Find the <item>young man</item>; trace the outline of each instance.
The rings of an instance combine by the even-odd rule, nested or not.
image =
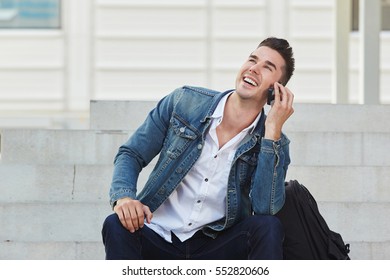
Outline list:
[[[110,194],[110,201],[115,213],[105,219],[102,232],[106,253],[106,259],[282,259],[283,230],[279,221],[274,215],[283,207],[285,195],[284,182],[289,162],[289,141],[282,131],[283,125],[293,112],[293,94],[286,86],[294,70],[293,51],[286,40],[272,37],[264,40],[250,55],[238,72],[235,89],[221,93],[204,88],[184,87],[176,90],[161,100],[145,121],[120,149],[115,159],[115,165]],[[136,196],[139,172],[159,153],[159,159],[142,191]],[[263,109],[267,99],[267,92],[270,87],[274,88],[275,100],[267,116]]]

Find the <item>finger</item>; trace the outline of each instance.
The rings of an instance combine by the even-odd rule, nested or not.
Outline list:
[[[137,227],[133,224],[132,215],[132,209],[130,208],[125,208],[124,210],[125,228],[129,230],[131,233],[135,232],[136,228]]]
[[[274,86],[275,102],[280,103],[281,99],[280,86],[280,84],[276,82],[275,81]]]
[[[284,87],[282,84],[278,84],[280,92],[281,101],[283,104],[284,105],[288,106],[290,104],[291,100],[291,92],[288,91],[288,88]]]
[[[135,210],[136,210],[136,215],[137,216],[133,217],[134,225],[137,226],[136,230],[137,230],[143,227],[144,223],[144,215],[143,206],[141,203],[139,206],[138,204]]]
[[[147,223],[150,224],[151,220],[153,216],[153,215],[148,206],[144,205],[143,207],[143,211],[146,218]]]
[[[287,117],[290,117],[294,112],[293,106],[294,94],[287,88],[285,88],[285,95],[288,96],[285,106],[286,110]]]
[[[131,215],[129,211],[129,209],[122,207],[118,207],[115,212],[116,212],[122,225],[128,230],[132,232],[134,231],[134,228],[131,221]]]
[[[133,232],[139,229],[139,227],[138,216],[137,211],[135,207],[131,208],[130,209],[130,215],[127,222],[131,224],[131,228],[130,232],[134,233]]]
[[[293,112],[293,108],[292,107],[294,99],[294,95],[287,87],[281,86],[281,92],[280,94],[282,98],[282,104],[285,109],[289,114],[290,116]]]
[[[289,106],[293,107],[292,106],[294,98],[294,95],[287,87],[286,90],[289,95],[289,103],[288,101]]]

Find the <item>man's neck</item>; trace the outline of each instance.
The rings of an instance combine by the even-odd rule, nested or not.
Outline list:
[[[224,122],[226,119],[226,126],[232,129],[236,129],[240,131],[245,128],[249,126],[256,118],[262,110],[262,106],[252,100],[244,100],[239,97],[237,93],[233,93],[228,99],[225,106],[223,118]]]
[[[244,129],[251,125],[255,120],[261,111],[263,109],[257,106],[253,106],[253,101],[247,102],[248,104],[240,100],[234,92],[227,100],[225,106],[223,114],[223,118],[221,124],[217,128],[217,132],[219,143],[220,148],[230,140]]]

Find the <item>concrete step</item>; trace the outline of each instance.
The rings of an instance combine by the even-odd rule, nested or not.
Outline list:
[[[112,173],[112,166],[108,165],[37,165],[15,164],[0,164],[0,176],[2,179],[0,183],[0,202],[7,202],[11,203],[20,202],[97,202],[106,201],[108,196],[108,189]]]
[[[100,230],[105,217],[112,212],[108,203],[64,203],[55,202],[51,203],[0,203],[0,223],[1,229],[0,236],[0,240],[11,242],[95,242],[101,240]],[[346,242],[386,242],[390,240],[390,229],[388,226],[388,218],[390,214],[390,202],[318,202],[320,211],[331,229],[341,234]]]
[[[108,193],[111,181],[113,165],[44,165],[10,164],[0,164],[0,203],[33,202],[108,202]],[[289,168],[286,180],[295,179],[307,187],[318,201],[349,202],[385,202],[390,201],[390,176],[390,166],[371,166],[367,167],[353,166],[346,166],[342,168],[335,166],[314,167],[310,166],[293,166]],[[138,183],[138,187],[140,191],[155,164],[151,164],[142,171]]]
[[[111,101],[91,101],[90,130],[2,129],[1,134],[0,193],[0,259],[104,259],[104,252],[100,232],[105,217],[112,212],[108,202],[108,193],[112,175],[114,157],[119,147],[142,122],[157,102]],[[390,259],[390,230],[387,226],[387,218],[390,213],[390,176],[390,154],[384,150],[390,140],[390,127],[387,121],[390,116],[390,106],[307,104],[296,104],[294,116],[286,124],[285,131],[291,141],[291,163],[286,180],[296,179],[310,190],[318,202],[320,210],[331,229],[341,234],[347,243],[351,243],[351,259]],[[140,174],[139,185],[141,189],[155,163],[155,161]]]
[[[292,165],[287,172],[286,180],[297,180],[302,184],[308,188],[317,201],[330,202],[390,202],[390,175],[390,166],[345,166],[341,168],[340,166],[296,166]]]
[[[291,141],[290,148],[290,157],[294,165],[315,166],[390,166],[390,153],[383,152],[385,148],[390,141],[390,132],[297,132],[289,132],[287,135]]]
[[[390,105],[382,105],[334,104],[311,104],[299,103],[294,105],[294,113],[288,121],[286,122],[284,130],[287,132],[292,131],[313,131],[336,132],[374,132],[379,133],[386,132],[390,132],[390,127],[386,120],[389,120],[390,116]]]
[[[24,202],[33,203],[60,202],[73,202],[96,203],[103,202],[108,204],[109,196],[108,194],[112,176],[113,165],[54,165],[0,164],[0,203],[13,203]],[[139,188],[141,189],[146,181],[148,176],[154,166],[152,163],[142,171],[139,178]]]
[[[40,164],[111,164],[120,145],[127,140],[129,133],[122,131],[50,130],[2,130],[2,163]],[[390,132],[315,132],[291,132],[287,135],[291,141],[290,151],[293,165],[303,166],[390,166],[390,153],[384,153],[383,150],[390,141]]]
[[[124,143],[128,137],[128,132],[110,131],[70,130],[11,129],[4,129],[1,133],[1,159],[3,163],[38,164],[98,164],[110,164],[112,163],[120,145]]]
[[[89,123],[89,112],[87,111],[70,112],[42,111],[32,111],[0,111],[0,129],[11,128],[17,128],[21,129],[25,128],[46,129],[88,129],[90,124]]]
[[[97,242],[0,242],[0,259],[23,260],[102,260],[105,258],[104,247],[101,241]],[[350,242],[351,251],[350,256],[352,260],[386,260],[390,259],[390,242]]]
[[[108,192],[112,174],[112,166],[77,165],[73,166],[10,165],[1,164],[0,169],[0,174],[3,179],[0,183],[0,201],[4,207],[19,205],[29,208],[44,206],[50,208],[50,204],[65,205],[63,212],[68,212],[66,206],[93,203],[102,203],[102,207],[108,207]],[[337,167],[291,167],[286,180],[296,179],[306,186],[320,204],[334,203],[354,205],[357,210],[366,204],[380,205],[390,201],[390,192],[387,187],[390,179],[388,177],[390,167],[345,167],[341,169]],[[152,165],[141,174],[139,181],[139,189],[141,189],[152,167]],[[377,216],[379,212],[372,211],[372,215]],[[339,219],[337,214],[334,219]]]
[[[385,242],[366,242],[362,241],[364,242],[350,242],[350,246],[351,250],[350,254],[349,254],[352,260],[389,260],[390,258],[390,243],[389,241]]]
[[[128,101],[92,100],[90,103],[90,129],[99,130],[126,130],[124,131],[134,130],[144,121],[148,113],[156,106],[157,102],[155,101]]]
[[[311,132],[316,131],[341,132],[390,132],[390,127],[387,122],[390,118],[390,105],[355,105],[296,103],[294,107],[295,112],[285,125],[285,131],[307,131]],[[154,108],[157,102],[153,101],[114,101],[92,100],[90,104],[90,128],[102,130],[135,130],[144,120],[150,110]]]
[[[101,240],[101,230],[104,219],[112,212],[111,208],[107,202],[94,203],[82,202],[55,202],[23,203],[0,203],[0,240],[8,242],[97,242]]]
[[[97,242],[29,242],[7,241],[2,241],[0,244],[0,259],[3,260],[103,260],[105,256],[103,243],[101,241]]]
[[[347,202],[318,202],[318,206],[321,213],[331,229],[341,234],[345,242],[388,242],[390,239],[390,228],[388,225],[388,216],[390,213],[390,202],[359,203]]]

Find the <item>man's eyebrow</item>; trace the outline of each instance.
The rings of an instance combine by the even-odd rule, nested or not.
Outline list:
[[[276,70],[277,69],[275,64],[268,60],[266,60],[265,63],[271,67],[272,67]],[[259,60],[259,57],[253,54],[252,54],[248,57],[257,61]]]
[[[274,68],[276,71],[276,65],[270,61],[268,60],[266,60],[265,63],[270,66]]]

